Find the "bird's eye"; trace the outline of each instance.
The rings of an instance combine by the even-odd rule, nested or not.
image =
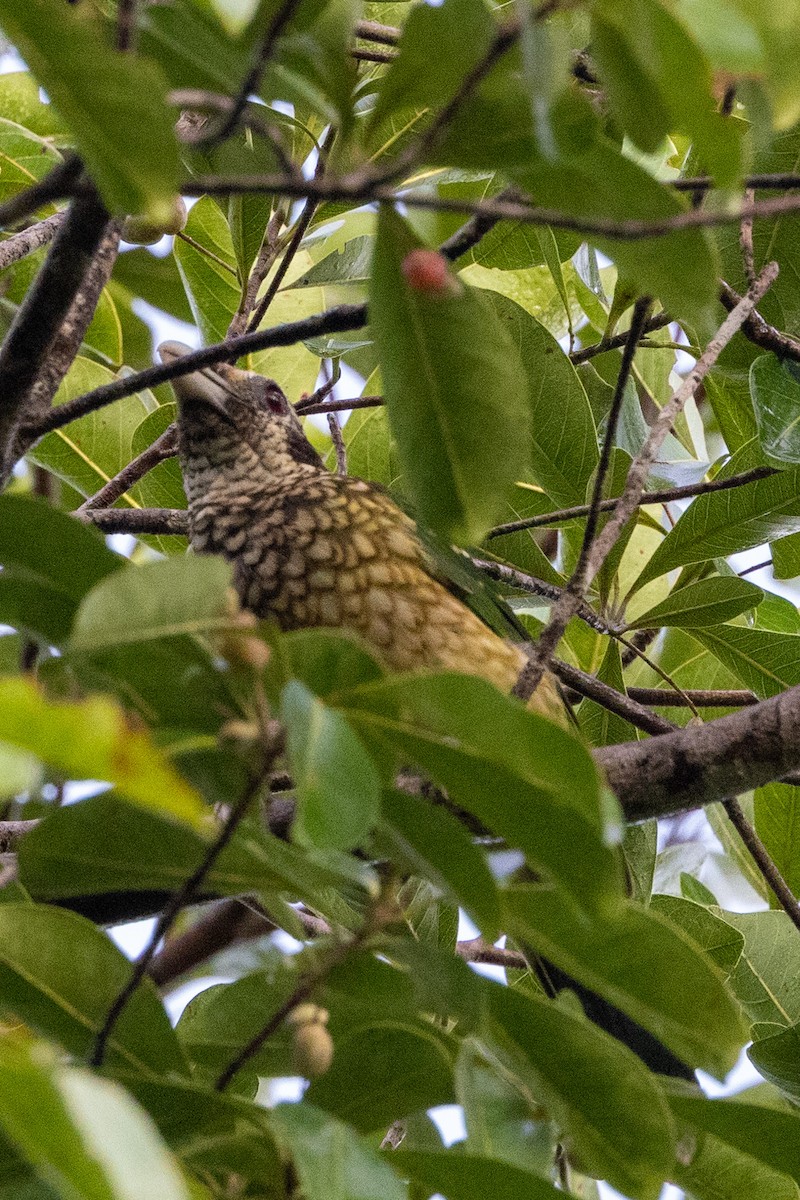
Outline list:
[[[282,392],[275,384],[268,384],[265,390],[265,401],[268,408],[271,412],[280,415],[284,414],[286,410],[286,402]]]

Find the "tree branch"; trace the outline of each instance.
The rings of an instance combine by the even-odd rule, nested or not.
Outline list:
[[[32,390],[83,285],[106,231],[109,216],[96,193],[74,199],[58,232],[42,267],[17,312],[0,350],[0,481],[14,466],[16,433],[29,408]]]

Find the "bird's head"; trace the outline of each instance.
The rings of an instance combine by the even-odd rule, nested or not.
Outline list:
[[[179,405],[179,425],[183,449],[199,451],[207,461],[229,462],[237,444],[248,447],[265,464],[285,456],[295,461],[322,467],[321,460],[305,436],[300,422],[286,396],[277,383],[256,373],[221,363],[175,378],[172,382]],[[158,347],[159,358],[166,365],[191,352],[189,347],[177,341],[167,341]]]

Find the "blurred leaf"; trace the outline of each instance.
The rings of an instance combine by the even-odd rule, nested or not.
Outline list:
[[[20,875],[34,898],[45,901],[60,901],[97,894],[136,891],[173,892],[196,868],[206,850],[205,843],[191,830],[128,804],[115,794],[105,794],[54,811],[26,837],[19,851]],[[357,889],[358,876],[365,888],[370,878],[369,869],[334,855],[311,855],[247,823],[220,855],[204,883],[202,895],[241,895],[249,891],[282,892],[321,905],[327,890],[345,887]]]
[[[384,1160],[363,1140],[355,1136],[347,1126],[303,1101],[298,1104],[279,1104],[272,1110],[270,1123],[275,1137],[291,1156],[306,1200],[406,1200],[407,1190]]]
[[[694,153],[721,186],[736,184],[741,169],[740,140],[735,124],[718,113],[712,87],[712,75],[709,63],[687,28],[656,0],[635,0],[632,7],[624,11],[611,0],[605,0],[592,9],[592,53],[613,112],[626,132],[645,153],[653,153],[668,133],[680,131],[692,138]],[[673,69],[676,62],[682,64],[679,74]]]
[[[302,843],[348,850],[360,843],[378,819],[380,808],[380,777],[367,751],[346,719],[334,709],[328,707],[296,679],[285,687],[282,699],[282,713],[287,729],[288,752],[298,796],[298,809],[292,835]]]
[[[83,1070],[56,1068],[44,1048],[10,1038],[0,1045],[0,1122],[38,1174],[65,1197],[79,1197],[83,1200],[137,1200],[149,1193],[167,1200],[189,1200],[189,1194],[178,1168],[158,1136],[152,1122],[120,1085]]]
[[[111,1005],[130,976],[131,964],[109,938],[86,919],[52,906],[26,903],[0,904],[0,1005],[3,1011],[64,1047],[72,1056],[87,1057]],[[186,1065],[177,1040],[151,980],[145,979],[126,1006],[108,1041],[108,1062],[151,1076],[185,1071]]]
[[[481,679],[453,675],[396,677],[356,688],[338,699],[343,711],[368,744],[391,749],[404,762],[416,762],[457,803],[529,856],[530,861],[554,876],[586,911],[614,910],[620,901],[618,862],[604,841],[598,780],[591,759],[575,737],[547,720],[527,711]],[[399,703],[405,715],[398,719],[393,708]]]
[[[306,1095],[309,1102],[329,1112],[364,1133],[383,1131],[394,1121],[414,1112],[453,1101],[452,1063],[442,1038],[432,1027],[428,1031],[406,1027],[387,1019],[370,1027],[355,1030],[349,1038],[336,1037],[333,1065],[322,1077],[312,1081]]]
[[[525,468],[527,420],[524,376],[518,352],[483,296],[470,289],[432,294],[408,284],[401,264],[418,245],[401,219],[386,209],[380,213],[370,304],[372,326],[378,345],[388,411],[404,473],[423,520],[447,539],[477,542],[502,512],[502,503]]]
[[[689,1095],[671,1095],[668,1102],[676,1116],[685,1120],[698,1129],[712,1134],[733,1147],[800,1182],[800,1118],[793,1112],[776,1110],[765,1106],[724,1099],[714,1100]]]
[[[157,225],[169,219],[178,185],[179,159],[171,112],[166,103],[166,80],[153,62],[113,51],[97,24],[67,6],[56,9],[46,0],[27,0],[23,6],[12,0],[1,0],[0,22],[74,134],[79,148],[112,212],[140,214]]]
[[[536,950],[634,1019],[690,1066],[700,1067],[721,1079],[735,1064],[747,1036],[739,1012],[718,971],[684,932],[653,910],[629,904],[623,914],[608,922],[583,923],[559,895],[531,886],[518,886],[503,893],[506,924],[516,939],[531,942]]]
[[[76,602],[104,577],[123,565],[124,560],[108,549],[102,537],[94,530],[37,498],[7,493],[0,498],[0,563],[7,571],[20,571],[52,586]]]
[[[49,702],[31,680],[20,678],[0,678],[0,740],[28,751],[71,778],[105,780],[115,784],[134,802],[167,814],[197,828],[205,827],[207,813],[201,798],[175,771],[145,733],[131,727],[121,709],[110,699],[97,696],[78,703]]]
[[[750,368],[750,388],[757,420],[759,440],[766,455],[781,464],[800,462],[800,426],[797,421],[800,408],[800,375],[797,365],[788,360],[781,361],[769,353],[756,359]]]
[[[631,1051],[587,1021],[550,1001],[522,995],[510,988],[490,985],[492,1027],[502,1046],[511,1046],[531,1073],[531,1086],[563,1130],[583,1165],[629,1196],[643,1200],[656,1200],[673,1160],[675,1134],[668,1107],[655,1078]],[[558,1045],[560,1054],[554,1055],[551,1048]]]
[[[433,1153],[401,1149],[389,1159],[399,1174],[412,1180],[418,1193],[425,1197],[438,1193],[450,1200],[472,1200],[481,1195],[490,1195],[496,1200],[518,1200],[522,1196],[534,1200],[557,1200],[562,1194],[543,1178],[497,1159],[453,1152]]]
[[[228,593],[231,586],[231,566],[219,556],[188,556],[177,559],[148,563],[141,566],[127,565],[118,573],[98,584],[83,601],[76,616],[69,648],[73,654],[92,654],[129,643],[141,643],[166,637],[207,632],[231,627],[235,622],[228,605]]]
[[[65,140],[65,128],[51,105],[42,99],[39,86],[28,71],[10,71],[0,76],[0,109],[9,123],[13,122],[41,138],[49,138],[51,142]]]
[[[627,628],[634,629],[659,628],[665,626],[679,626],[693,628],[718,625],[731,620],[745,612],[758,606],[764,595],[761,589],[745,580],[732,576],[724,576],[705,579],[673,591],[668,598],[630,622]]]
[[[383,792],[383,819],[377,835],[378,843],[393,860],[402,864],[414,874],[423,875],[446,896],[462,906],[488,939],[493,940],[499,935],[499,902],[494,878],[482,852],[459,823],[445,809],[434,806],[422,798],[395,790]]]
[[[545,1177],[549,1175],[558,1139],[556,1128],[524,1085],[498,1064],[487,1061],[470,1043],[463,1043],[457,1060],[455,1078],[457,1099],[462,1106],[467,1133],[467,1150],[470,1156],[484,1156]]]
[[[771,1035],[759,1037],[753,1042],[748,1050],[748,1057],[764,1077],[795,1100],[800,1096],[800,1025],[794,1024]]]

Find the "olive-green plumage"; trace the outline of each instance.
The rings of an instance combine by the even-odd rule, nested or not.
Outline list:
[[[179,452],[189,506],[190,541],[196,552],[221,554],[234,564],[234,581],[244,606],[260,617],[273,619],[285,630],[319,626],[354,630],[386,666],[395,670],[446,669],[478,675],[510,693],[526,660],[521,650],[492,631],[435,576],[435,568],[419,538],[413,521],[378,487],[360,479],[330,474],[306,438],[290,405],[277,384],[253,373],[223,365],[174,380],[179,402]],[[551,677],[544,678],[531,705],[563,719],[563,708]],[[159,349],[165,362],[187,351],[179,343],[167,343]]]

